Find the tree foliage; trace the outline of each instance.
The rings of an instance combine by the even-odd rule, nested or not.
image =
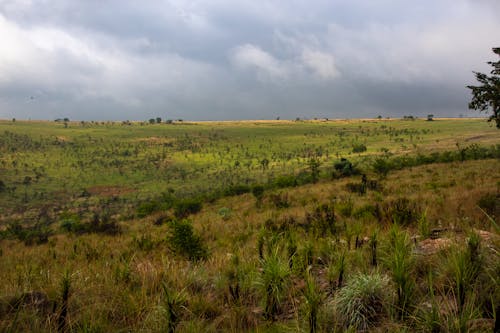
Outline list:
[[[500,129],[500,60],[496,62],[488,62],[494,69],[490,72],[491,76],[483,73],[474,72],[476,78],[480,85],[476,86],[470,85],[466,87],[472,90],[472,99],[469,105],[469,109],[477,110],[487,112],[491,108],[493,114],[490,116],[488,121],[495,121],[497,129]],[[492,49],[494,53],[500,56],[500,47]]]

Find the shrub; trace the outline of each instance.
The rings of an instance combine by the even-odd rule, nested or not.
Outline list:
[[[335,175],[342,177],[345,177],[353,175],[358,173],[358,170],[354,167],[350,161],[344,158],[341,158],[341,160],[335,163],[334,166],[335,171]]]
[[[202,206],[202,204],[201,200],[195,199],[187,199],[176,202],[174,205],[174,212],[176,217],[180,219],[183,218],[187,217],[188,215],[197,213],[201,210]]]
[[[85,233],[86,231],[86,226],[77,219],[71,218],[66,218],[60,221],[60,228],[64,231],[78,234]]]
[[[500,215],[500,194],[490,193],[488,193],[484,195],[478,200],[477,205],[481,208],[489,215],[494,219],[496,220]]]
[[[171,224],[172,232],[170,236],[168,237],[168,241],[172,249],[176,252],[187,257],[188,259],[193,260],[198,260],[206,258],[208,256],[208,252],[205,246],[202,241],[201,237],[195,234],[191,223],[187,220],[180,221],[175,221]]]
[[[8,238],[14,238],[24,242],[25,245],[37,245],[49,242],[48,241],[48,238],[52,233],[48,226],[40,223],[30,226],[23,226],[18,222],[13,222],[9,224],[3,234]]]
[[[240,185],[235,185],[231,186],[224,191],[224,195],[227,196],[235,196],[247,193],[249,193],[251,190],[250,186],[242,184],[238,184]]]
[[[279,188],[294,187],[298,185],[297,182],[296,177],[293,175],[283,175],[276,177],[272,183],[273,187]]]
[[[376,273],[371,275],[359,274],[355,276],[348,282],[346,286],[339,291],[335,300],[336,310],[345,328],[349,328],[359,330],[367,330],[381,321],[387,314],[386,304],[388,304],[388,296],[387,294],[388,280],[385,276]]]
[[[260,185],[254,185],[251,190],[251,191],[254,196],[258,201],[262,200],[265,189],[264,186]]]
[[[355,153],[361,153],[367,151],[367,148],[365,144],[359,143],[354,143],[352,148],[352,152]]]
[[[116,220],[110,218],[109,214],[101,214],[95,213],[90,223],[87,223],[86,226],[85,231],[89,233],[101,233],[111,235],[115,235],[121,233],[121,228],[118,224]]]
[[[373,170],[378,174],[385,177],[392,168],[392,167],[388,159],[386,158],[378,157],[380,158],[377,158],[373,161],[372,166]]]
[[[139,205],[137,209],[137,217],[142,218],[147,216],[159,210],[160,208],[160,204],[156,201],[147,201],[149,202],[144,202]]]

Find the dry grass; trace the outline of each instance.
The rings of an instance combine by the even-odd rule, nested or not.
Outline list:
[[[389,225],[386,221],[381,223],[373,216],[358,220],[353,217],[341,217],[338,206],[350,199],[354,210],[365,205],[382,204],[398,198],[404,197],[426,208],[429,222],[432,228],[446,229],[449,235],[461,235],[471,227],[495,233],[488,219],[476,206],[481,195],[498,191],[500,160],[484,160],[416,167],[391,173],[387,178],[380,181],[383,189],[379,192],[370,191],[363,196],[347,192],[345,186],[348,182],[359,181],[359,177],[330,181],[282,190],[288,194],[289,208],[277,209],[269,199],[269,192],[265,193],[262,207],[256,207],[256,199],[250,194],[225,198],[204,206],[201,212],[191,217],[195,229],[208,247],[210,255],[207,260],[194,263],[172,253],[166,241],[170,231],[169,225],[153,226],[154,216],[122,223],[125,232],[117,236],[56,234],[45,244],[28,247],[17,241],[2,240],[0,262],[0,296],[15,295],[28,291],[39,291],[57,301],[60,282],[67,269],[71,275],[71,289],[68,320],[70,328],[75,331],[93,328],[99,330],[161,331],[168,326],[162,311],[162,285],[166,283],[172,291],[183,293],[187,303],[180,307],[178,331],[245,331],[252,330],[263,331],[270,327],[263,314],[261,291],[256,284],[260,273],[257,246],[258,235],[268,219],[278,221],[290,216],[302,223],[318,204],[331,202],[335,204],[339,234],[319,241],[297,226],[299,252],[304,247],[304,241],[309,238],[316,254],[311,272],[319,277],[319,285],[326,286],[320,274],[327,259],[326,252],[336,261],[342,251],[347,251],[347,282],[358,272],[371,273],[369,246],[363,245],[355,250],[354,237],[366,238],[379,229],[379,243],[387,242],[386,231]],[[279,318],[279,324],[306,327],[296,304],[300,302],[304,276],[294,272],[291,283],[284,292],[287,296],[287,309],[293,313]],[[0,316],[0,327],[7,329],[49,331],[55,329],[36,313],[23,310],[17,320],[13,314]],[[236,253],[241,261],[240,291],[243,296],[241,304],[235,305],[229,302],[227,284],[223,275],[231,265],[231,258]],[[140,250],[132,239],[148,234],[154,245],[151,251]],[[411,320],[407,323],[397,323],[385,315],[380,318],[382,327],[411,325]],[[224,220],[218,212],[224,206],[231,211],[230,217]],[[333,318],[319,315],[319,328]],[[410,225],[407,230],[413,235],[418,234],[416,225]],[[445,293],[446,278],[436,282]],[[349,232],[352,236],[350,250],[346,245]],[[423,290],[424,281],[418,280],[419,290]],[[438,259],[433,258],[429,270]],[[31,324],[34,318],[39,318],[36,324]],[[368,175],[371,180],[376,175]]]

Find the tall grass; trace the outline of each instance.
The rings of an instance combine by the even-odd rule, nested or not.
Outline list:
[[[397,298],[396,305],[396,313],[398,318],[401,319],[408,315],[413,302],[413,297],[415,289],[415,283],[413,271],[415,262],[414,260],[411,240],[407,232],[400,229],[397,224],[393,224],[389,231],[388,242],[386,245],[383,261],[385,265],[389,270],[390,274],[395,286]]]
[[[68,314],[68,303],[70,294],[71,284],[71,276],[68,270],[62,278],[61,285],[61,303],[60,308],[57,319],[57,324],[58,332],[66,332],[68,328],[68,324],[67,320]]]
[[[387,306],[389,298],[388,289],[389,282],[386,277],[378,273],[372,274],[358,274],[352,277],[350,281],[338,292],[335,301],[336,310],[342,322],[345,329],[368,330],[382,321],[387,314]]]
[[[181,292],[170,291],[172,290],[164,283],[162,287],[163,289],[163,303],[162,308],[164,312],[167,324],[165,331],[169,333],[174,333],[181,318],[182,313],[185,308],[186,304],[186,300],[183,289]]]
[[[290,272],[288,262],[282,259],[278,245],[270,253],[261,260],[261,264],[262,272],[258,284],[264,303],[264,314],[265,318],[274,321],[281,312],[290,283]]]
[[[313,333],[317,332],[318,322],[318,314],[321,304],[323,300],[323,295],[320,289],[311,272],[311,268],[308,268],[305,275],[305,281],[306,283],[304,291],[305,306],[305,310],[307,319],[309,326],[309,332]]]

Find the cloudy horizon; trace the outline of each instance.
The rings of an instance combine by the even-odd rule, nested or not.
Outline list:
[[[448,0],[411,2],[390,0],[376,1],[254,1],[246,0],[178,1],[125,1],[3,0],[0,4],[0,118],[37,119],[67,118],[82,120],[143,120],[155,117],[166,119],[209,120],[323,118],[388,117],[435,115],[441,117],[477,115],[466,108],[471,94],[465,85],[476,83],[472,71],[489,72],[487,61],[497,61],[491,49],[499,46],[500,2],[492,0]]]

